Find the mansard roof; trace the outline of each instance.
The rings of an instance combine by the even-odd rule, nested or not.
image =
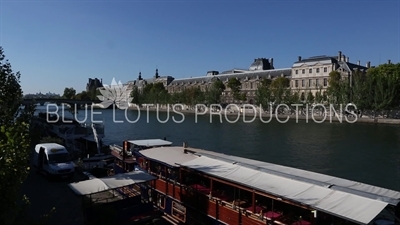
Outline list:
[[[339,62],[340,66],[342,64],[344,64],[344,68],[345,68],[350,71],[355,71],[353,70],[357,69],[361,71],[362,70],[366,71],[368,68],[364,66],[358,65],[353,63],[347,62]]]
[[[206,83],[211,82],[215,79],[218,79],[222,81],[226,81],[231,78],[237,78],[241,80],[248,79],[250,80],[259,79],[266,77],[275,78],[283,75],[283,76],[287,77],[291,76],[291,68],[283,68],[285,69],[268,70],[254,71],[250,71],[243,73],[239,73],[223,74],[211,76],[205,76],[189,78],[181,78],[173,80],[170,85],[190,84],[201,83]]]
[[[321,56],[317,56],[311,57],[304,59],[301,60],[294,63],[292,67],[298,67],[304,65],[304,64],[309,65],[314,65],[318,63],[323,64],[327,64],[338,63],[337,57],[327,56],[323,55]]]
[[[249,72],[248,70],[244,69],[239,69],[235,68],[233,69],[221,72],[220,74],[227,74],[236,73],[240,73]]]
[[[264,58],[257,58],[259,59],[255,59],[253,63],[250,65],[249,70],[249,71],[260,70],[267,70],[274,69],[273,65],[272,64],[268,59]]]

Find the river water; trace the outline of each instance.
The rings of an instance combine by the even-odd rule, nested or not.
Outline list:
[[[139,116],[137,111],[110,110],[79,111],[75,118],[92,120],[105,122],[105,134],[104,143],[122,145],[123,140],[158,138],[166,138],[178,146],[187,141],[189,146],[288,166],[345,178],[400,191],[400,125],[395,125],[351,123],[316,123],[311,120],[308,122],[291,120],[286,123],[280,123],[275,119],[268,123],[261,122],[259,118],[250,123],[244,123],[241,118],[237,123],[230,123],[223,117],[221,124],[218,116],[211,117],[212,123],[209,115],[198,116],[196,121],[196,116],[192,114],[184,114],[184,121],[181,115],[174,114],[174,119],[181,123],[174,123],[171,112],[167,118],[167,113],[141,112]],[[46,106],[38,106],[38,111],[46,111]],[[158,122],[157,116],[162,120],[167,122],[163,123]],[[66,112],[66,116],[72,116]]]

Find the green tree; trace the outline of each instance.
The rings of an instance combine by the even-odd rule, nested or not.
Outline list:
[[[348,79],[344,79],[339,72],[335,71],[332,71],[329,75],[329,86],[327,90],[327,93],[329,97],[330,102],[334,104],[346,104],[350,102],[350,93],[351,89],[350,88],[350,84]]]
[[[291,91],[286,93],[288,94],[284,94],[288,96],[288,99],[287,104],[297,104],[301,103],[301,99],[300,90],[297,89],[295,90],[288,89],[288,91]]]
[[[362,112],[365,110],[370,109],[372,97],[373,87],[369,86],[373,83],[368,83],[367,77],[365,73],[358,70],[354,72],[352,77],[353,81],[352,90],[352,97],[351,101],[355,104],[358,110],[360,110],[360,116],[362,116]]]
[[[241,82],[236,78],[229,78],[227,86],[231,89],[233,96],[233,98],[237,100],[244,100],[242,95],[241,94]]]
[[[134,90],[131,94],[132,96],[132,94],[136,95],[137,103],[135,104],[147,104],[152,103],[156,104],[158,103],[162,103],[164,104],[169,102],[170,98],[168,92],[165,88],[163,84],[164,83],[156,82],[158,83],[154,83],[146,84],[143,89],[141,93],[137,92],[139,91],[134,89]]]
[[[74,99],[81,100],[92,100],[91,95],[90,97],[90,92],[83,91],[75,95]]]
[[[312,92],[310,90],[307,94],[306,101],[308,103],[314,103],[315,98]]]
[[[65,88],[64,91],[63,98],[68,99],[74,99],[75,95],[76,95],[76,91],[75,89],[71,87],[72,88]]]
[[[141,101],[140,103],[140,98],[141,96],[139,91],[137,87],[135,86],[134,86],[131,92],[132,102],[133,103],[139,105],[140,105]]]
[[[271,84],[270,86],[271,86],[273,97],[273,99],[276,104],[280,104],[284,102],[284,97],[286,92],[287,94],[287,89],[288,89],[290,85],[290,81],[288,78],[284,77],[279,77],[275,79],[274,79]]]
[[[316,93],[315,96],[315,103],[321,103],[324,101],[323,97],[324,99],[323,94],[321,86]]]
[[[94,101],[96,100],[100,100],[97,97],[97,96],[102,95],[99,89],[95,88],[93,88],[88,91],[90,92],[87,92],[88,96],[89,96],[90,100]]]
[[[271,91],[270,87],[271,83],[271,80],[266,78],[263,78],[257,88],[255,95],[256,104],[261,106],[264,110],[268,109],[269,106],[270,108],[271,98]]]
[[[400,95],[399,91],[400,85],[400,64],[385,64],[378,67],[369,69],[366,76],[366,85],[365,89],[372,88],[370,92],[365,94],[370,102],[371,103],[370,108],[374,111],[375,117],[379,112],[387,111],[399,106]]]
[[[30,149],[32,142],[30,135],[34,132],[30,126],[33,115],[35,109],[34,105],[27,105],[21,109],[23,95],[20,83],[20,72],[14,73],[11,68],[11,64],[6,60],[2,49],[0,46],[0,137],[0,178],[1,182],[0,189],[0,223],[13,222],[16,218],[16,210],[20,187],[23,181],[29,173],[29,167],[27,163],[29,157]]]
[[[206,103],[209,104],[217,104],[221,103],[221,95],[224,90],[225,90],[225,86],[221,80],[217,79],[215,79],[208,89],[206,91],[205,95]]]

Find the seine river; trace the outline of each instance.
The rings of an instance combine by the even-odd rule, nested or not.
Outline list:
[[[104,143],[122,145],[123,140],[158,138],[166,138],[178,146],[187,141],[189,146],[288,166],[331,175],[384,187],[400,191],[400,126],[392,125],[353,123],[320,123],[290,120],[286,123],[280,123],[275,119],[268,123],[262,123],[258,117],[254,122],[246,123],[241,119],[235,123],[230,123],[223,117],[221,124],[218,116],[213,116],[210,123],[210,115],[198,116],[196,121],[195,114],[184,114],[184,121],[181,115],[169,113],[169,119],[166,113],[159,113],[159,119],[156,112],[148,112],[142,111],[138,119],[138,111],[108,110],[97,110],[93,112],[87,110],[87,121],[92,119],[104,121],[106,129]],[[81,120],[85,119],[85,110],[80,110],[76,117]],[[45,111],[47,106],[39,106],[37,111]],[[174,122],[172,115],[176,121],[181,123]],[[157,120],[165,121],[161,123]]]

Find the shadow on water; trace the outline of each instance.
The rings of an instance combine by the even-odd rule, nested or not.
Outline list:
[[[106,136],[103,142],[108,144],[115,143],[121,145],[123,140],[132,139],[161,138],[165,137],[176,145],[180,145],[184,142],[188,142],[189,146],[279,164],[327,174],[376,185],[400,191],[400,127],[395,125],[388,125],[364,124],[360,123],[350,124],[344,121],[340,123],[328,123],[318,124],[309,119],[309,123],[292,120],[284,124],[277,122],[275,118],[269,123],[262,123],[259,118],[250,123],[244,123],[242,117],[237,123],[229,123],[222,115],[222,124],[217,116],[196,116],[192,114],[184,114],[184,118],[180,115],[171,113],[168,118],[166,113],[159,113],[159,119],[165,123],[158,122],[156,112],[141,112],[137,121],[138,111],[108,110],[97,110],[93,116],[94,120],[106,121]],[[76,117],[83,119],[85,114],[82,109]],[[89,121],[91,116],[89,110],[88,115]],[[172,116],[178,121],[174,122]],[[134,122],[128,122],[126,118]],[[232,121],[236,118],[228,118]]]

